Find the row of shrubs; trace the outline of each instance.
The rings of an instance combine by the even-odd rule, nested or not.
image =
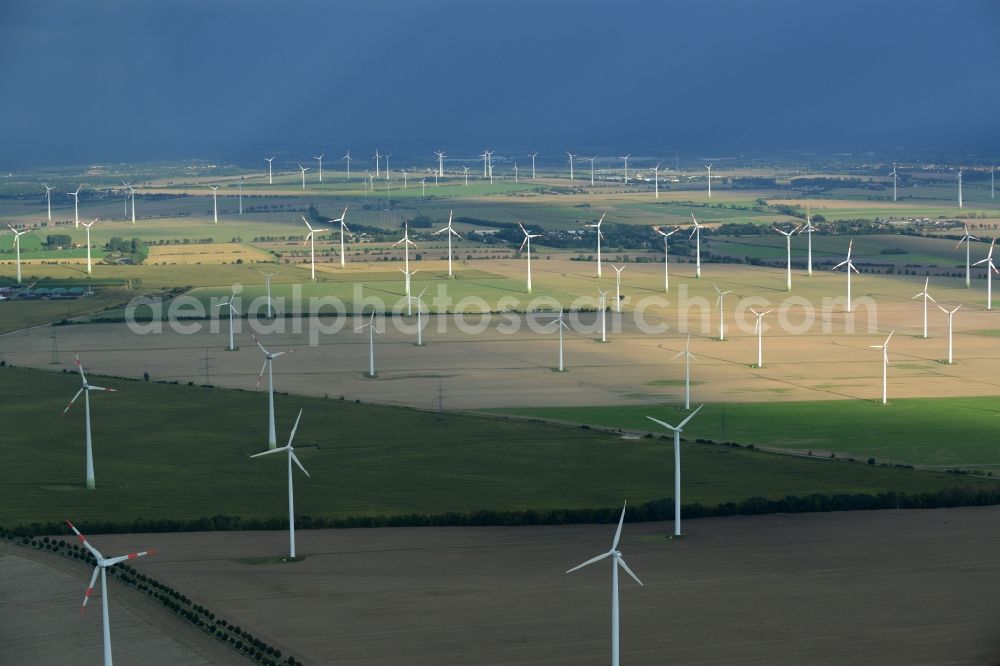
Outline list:
[[[893,509],[918,509],[996,505],[1000,504],[1000,487],[987,489],[983,488],[955,487],[934,492],[917,493],[889,492],[879,493],[790,495],[780,499],[753,497],[740,501],[709,505],[694,503],[682,505],[682,517],[689,519],[741,515]],[[409,514],[390,516],[296,517],[296,527],[303,529],[447,526],[513,526],[612,523],[618,519],[620,508],[611,507],[570,509],[455,512],[436,514]],[[137,519],[125,522],[93,521],[82,525],[89,533],[113,533],[266,530],[284,530],[288,528],[287,517],[247,518],[219,514],[195,519]],[[671,497],[629,506],[625,515],[632,522],[673,520],[674,503]],[[7,530],[0,527],[0,536],[24,539],[63,531],[60,523],[34,523]]]
[[[302,663],[292,656],[283,657],[280,650],[253,636],[250,632],[219,617],[205,607],[194,603],[183,594],[138,571],[128,564],[122,563],[107,569],[107,575],[136,590],[201,630],[219,640],[249,659],[265,666],[298,666]],[[24,546],[46,551],[79,561],[91,567],[96,566],[96,561],[91,553],[79,545],[58,538],[21,536],[9,531],[0,529],[0,538]]]

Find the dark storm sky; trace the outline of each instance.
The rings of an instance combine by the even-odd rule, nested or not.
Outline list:
[[[138,161],[167,158],[256,159],[260,151],[307,155],[348,146],[365,155],[377,147],[400,153],[443,148],[457,154],[494,146],[650,153],[678,149],[706,154],[791,148],[821,150],[910,150],[1000,152],[1000,3],[995,0],[878,0],[548,1],[245,1],[177,0],[164,2],[7,0],[0,4],[0,170],[12,165]]]

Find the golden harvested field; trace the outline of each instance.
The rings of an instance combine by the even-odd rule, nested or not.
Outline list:
[[[621,575],[622,661],[629,664],[914,664],[995,664],[1000,659],[998,547],[1000,507],[911,511],[879,511],[688,520],[683,540],[668,540],[669,524],[625,524],[620,547],[644,587]],[[139,561],[136,568],[176,588],[282,650],[313,663],[346,663],[362,665],[513,664],[577,665],[606,662],[609,648],[610,571],[604,562],[566,576],[565,570],[609,548],[614,531],[613,524],[560,527],[426,528],[298,531],[300,563],[273,563],[287,548],[287,532],[199,533],[100,536],[100,543],[117,552],[139,544],[155,546],[158,556]]]
[[[203,245],[175,245],[155,246],[149,247],[149,254],[146,263],[153,265],[169,264],[232,263],[241,258],[246,262],[255,261],[267,261],[273,259],[272,255],[253,246],[241,243],[214,243]]]

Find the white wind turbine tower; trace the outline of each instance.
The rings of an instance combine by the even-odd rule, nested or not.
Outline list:
[[[606,330],[606,323],[607,319],[606,312],[606,291],[599,288],[597,288],[600,295],[598,309],[599,307],[601,322],[601,343],[607,343]]]
[[[693,236],[696,240],[696,279],[701,279],[701,267],[700,244],[700,230],[702,225],[700,225],[693,214],[691,212],[692,222],[694,226],[689,237],[689,241]]]
[[[79,202],[79,195],[82,185],[79,185],[75,192],[67,193],[70,196],[74,197],[75,228],[79,228],[80,221],[79,220],[78,206]]]
[[[836,270],[842,266],[846,267],[847,279],[847,311],[848,313],[852,312],[851,287],[851,271],[860,274],[858,270],[854,265],[851,258],[853,239],[850,240],[847,257],[844,261],[835,266],[830,270]]]
[[[412,277],[419,270],[410,271],[406,269],[398,269],[404,273],[405,291],[405,297],[407,304],[407,315],[412,317],[412,301],[413,299],[411,295],[411,281]]]
[[[242,190],[244,182],[246,177],[241,175],[238,184],[238,214],[242,216],[243,215],[242,196]]]
[[[342,159],[346,160],[347,164],[347,179],[349,182],[350,178],[350,165],[351,157],[349,149]]]
[[[96,563],[89,585],[86,591],[81,610],[81,616],[95,587],[99,573],[101,577],[102,609],[103,646],[103,662],[105,666],[113,666],[110,630],[110,622],[108,604],[109,596],[107,582],[106,569],[111,567],[121,562],[155,554],[154,550],[143,551],[110,558],[105,558],[77,529],[71,522],[67,521],[67,524],[95,559]]]
[[[398,242],[394,243],[393,248],[403,243],[405,268],[403,272],[406,277],[405,282],[405,295],[408,299],[411,295],[410,284],[410,277],[411,273],[409,269],[409,246],[416,246],[416,243],[409,239],[408,232],[408,222],[404,222],[404,236]]]
[[[868,347],[882,350],[883,369],[882,376],[882,404],[887,404],[887,368],[889,364],[888,354],[887,351],[889,342],[895,330],[893,329],[882,345],[871,345]]]
[[[574,180],[574,163],[573,161],[576,156],[568,151],[566,151],[569,159],[570,175],[570,180]]]
[[[893,168],[889,175],[893,177],[893,201],[897,203],[897,174],[896,165],[897,164],[893,163]]]
[[[658,164],[654,167],[654,183],[655,199],[657,200],[659,199],[658,184],[658,172],[660,167],[660,163],[656,163]]]
[[[421,198],[425,198],[426,182],[426,178],[422,178],[421,181]]]
[[[708,172],[707,178],[708,184],[708,198],[712,198],[711,182],[712,176],[711,174],[712,164],[708,164],[706,168]]]
[[[321,184],[323,182],[323,178],[322,161],[325,155],[325,152],[319,156],[314,156],[314,159],[318,160],[319,165],[318,168],[318,180]]]
[[[621,272],[626,268],[625,264],[619,267],[612,264],[612,268],[616,271],[616,310],[620,315],[622,306],[621,287]]]
[[[560,312],[558,317],[552,321],[546,324],[546,328],[550,326],[557,325],[559,336],[559,356],[558,371],[563,373],[564,369],[563,332],[564,329],[568,330],[569,328],[564,319],[563,309],[560,307]]]
[[[619,589],[618,572],[620,567],[638,583],[642,586],[642,583],[626,564],[618,547],[625,514],[625,506],[622,511],[612,546],[610,550],[568,570],[567,574],[607,558],[611,557],[612,569],[612,603],[611,626],[611,666],[619,666],[620,662],[619,597]]]
[[[300,165],[298,165],[299,170],[300,168],[302,183],[302,190],[306,189],[305,177],[305,173],[309,170],[309,168],[303,167]]]
[[[265,279],[266,292],[268,312],[268,317],[273,318],[276,314],[272,305],[271,290],[271,278],[278,275],[280,272],[269,273],[262,271],[258,271]]]
[[[518,167],[516,161],[513,166],[513,171],[515,180],[515,184],[519,182],[518,175]]]
[[[15,236],[13,243],[16,254],[16,280],[17,284],[21,284],[22,280],[20,258],[20,237],[28,232],[28,230],[18,232],[12,225],[8,224],[8,226],[14,234]]]
[[[966,260],[966,269],[965,284],[966,288],[970,288],[971,284],[971,271],[970,256],[971,240],[978,240],[977,237],[972,236],[969,232],[967,224],[964,227],[964,234],[956,246],[956,250],[964,241],[967,245]]]
[[[404,168],[401,172],[403,176],[404,182],[403,190],[404,188],[404,190],[408,188],[408,174],[407,172]],[[467,181],[466,184],[467,186]]]
[[[953,346],[952,342],[953,338],[952,336],[953,332],[953,317],[957,310],[961,308],[961,304],[950,311],[938,305],[938,308],[943,312],[948,315],[948,357],[947,364],[953,364]]]
[[[374,157],[376,164],[376,177],[380,176],[379,167],[380,156],[378,150],[378,149],[376,149]]]
[[[360,326],[355,328],[355,332],[359,332],[365,328],[369,328],[369,371],[367,376],[370,378],[376,378],[374,359],[374,334],[378,332],[374,323],[375,313],[373,309],[369,322]]]
[[[330,220],[331,223],[339,223],[340,229],[340,266],[343,270],[345,267],[345,232],[349,230],[345,221],[348,209],[346,206],[341,217]]]
[[[81,380],[81,387],[64,410],[64,415],[83,392],[85,400],[85,433],[86,455],[86,488],[91,489],[96,488],[93,459],[91,425],[89,393],[95,391],[115,392],[115,389],[106,388],[89,384],[86,377],[77,353],[76,358],[76,364]]]
[[[90,229],[101,218],[96,218],[89,223],[82,223],[86,230],[87,263],[87,272],[89,276],[92,272],[91,252]]]
[[[288,456],[287,471],[288,469],[288,495],[290,559],[296,559],[295,538],[294,513],[294,497],[292,471],[292,463],[294,462],[308,478],[310,476],[295,454],[293,444],[292,444],[302,413],[301,408],[291,431],[288,442],[284,447],[271,449],[251,456],[249,458],[255,458],[274,453],[287,452]]]
[[[235,302],[236,294],[236,290],[234,289],[229,300],[217,304],[216,307],[228,307],[229,313],[229,351],[235,351],[234,336],[234,326],[233,317],[234,313],[238,315],[239,313],[238,307]]]
[[[974,263],[973,265],[986,264],[987,280],[987,284],[988,288],[987,293],[987,310],[992,310],[992,274],[995,273],[1000,274],[992,259],[996,239],[994,238],[991,243],[987,257]]]
[[[314,282],[316,280],[315,271],[315,235],[325,230],[311,227],[311,226],[304,216],[300,216],[302,220],[309,230],[303,244],[310,242],[311,272],[311,278]]]
[[[963,172],[961,168],[959,168],[958,173],[958,206],[960,209],[963,208],[962,178]]]
[[[763,317],[770,313],[772,310],[768,310],[761,313],[756,312],[753,308],[749,308],[756,317],[755,333],[758,335],[758,358],[757,367],[758,369],[763,367],[762,360],[762,342],[764,325],[763,324]]]
[[[446,155],[445,151],[435,151],[435,153],[438,157],[438,175],[441,179],[444,177],[443,160]]]
[[[382,157],[384,157],[385,163],[383,171],[386,181],[389,181],[390,177],[389,162],[389,157],[391,157],[391,154],[387,154]]]
[[[52,221],[51,206],[51,192],[54,188],[47,185],[48,184],[42,184],[46,191],[47,204],[48,216],[48,222],[51,223]]]
[[[213,217],[214,225],[218,223],[217,193],[220,186],[216,186],[208,185],[213,192]]]
[[[464,186],[468,188],[468,176],[469,168],[466,164],[466,166],[463,166],[464,174]],[[405,184],[405,179],[404,182]]]
[[[592,156],[594,157],[586,158],[591,162],[590,175],[590,182],[592,188],[595,184],[595,172],[594,167],[597,156]]]
[[[724,342],[724,296],[733,292],[731,290],[721,291],[716,285],[712,285],[718,294],[717,305],[719,308],[719,340]]]
[[[595,224],[586,224],[587,227],[596,229],[597,239],[597,276],[598,278],[602,277],[602,262],[601,243],[603,236],[601,229],[601,226],[606,216],[606,212],[603,212],[599,221]]]
[[[531,155],[532,163],[532,180],[536,180],[535,160],[536,158],[538,153],[536,152]]]
[[[133,187],[129,183],[128,187],[129,191],[129,195],[131,199],[131,221],[132,225],[136,225],[135,199],[135,191]]]
[[[492,153],[490,153],[490,158],[488,167],[490,183],[492,186],[493,182],[493,166],[491,157]]]
[[[275,159],[276,155],[269,158],[265,158],[268,163],[268,171],[269,185],[273,185],[272,168],[274,158]]]
[[[421,299],[428,287],[424,287],[418,295],[411,298],[417,302],[417,346],[423,346],[422,335],[423,326],[422,319],[422,310],[423,304]]]
[[[450,211],[447,225],[433,234],[436,235],[447,232],[448,246],[448,273],[449,277],[453,277],[452,262],[453,257],[452,244],[452,235],[458,238],[462,238],[452,227],[453,211]]]
[[[911,300],[922,297],[923,299],[923,338],[928,338],[928,327],[927,316],[928,300],[936,303],[935,299],[930,296],[928,286],[929,288],[929,275],[925,280],[925,285],[924,290],[911,298]]]
[[[620,158],[624,161],[624,184],[627,185],[628,183],[628,171],[627,167],[628,165],[628,161],[630,154],[627,155]]]
[[[520,248],[519,252],[523,251],[527,248],[527,293],[532,293],[531,268],[531,248],[530,239],[538,237],[542,234],[529,234],[522,224],[518,223],[524,235],[524,239]]]
[[[124,197],[124,219],[128,219],[129,207],[129,196],[128,189],[130,186],[127,182],[121,179],[122,185],[122,190]]]
[[[273,450],[276,446],[275,417],[274,401],[273,372],[272,366],[274,359],[286,353],[295,352],[294,348],[288,352],[269,352],[252,333],[252,338],[264,355],[264,361],[255,387],[259,389],[265,371],[267,371],[268,377],[268,402],[269,406],[268,427],[268,448]]]
[[[685,409],[690,411],[690,362],[696,359],[693,354],[689,352],[690,342],[690,334],[688,334],[684,350],[674,355],[671,360],[673,360],[683,355],[685,359]]]
[[[811,215],[809,209],[807,208],[806,224],[802,226],[799,230],[800,233],[807,233],[807,273],[810,277],[813,273],[812,258],[812,235],[816,229],[811,223]]]
[[[669,293],[669,237],[680,230],[676,228],[669,232],[664,232],[661,227],[654,226],[653,230],[664,238],[664,253],[665,251],[664,263],[665,293]]]
[[[674,472],[675,489],[674,494],[674,506],[675,514],[674,521],[675,525],[674,536],[679,537],[682,535],[681,528],[681,475],[680,452],[680,442],[681,434],[685,425],[697,414],[704,405],[700,405],[676,426],[676,427],[653,417],[647,416],[648,419],[672,431],[673,432]]]
[[[799,231],[800,227],[796,227],[789,231],[785,231],[773,226],[773,230],[786,237],[786,291],[791,291],[792,286],[791,263],[791,249],[790,245],[792,235]]]
[[[483,177],[485,180],[488,176],[488,164],[490,153],[488,150],[484,150],[484,153],[478,155],[483,158],[484,162],[484,173]]]

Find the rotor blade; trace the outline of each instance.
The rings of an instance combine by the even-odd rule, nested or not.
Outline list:
[[[623,508],[618,525],[611,550],[614,551],[616,550],[619,542],[622,530],[627,505],[627,501]]]
[[[300,408],[297,418],[293,427],[291,431],[288,443],[288,446],[290,446],[294,438],[303,410]]]
[[[697,414],[704,405],[700,405],[677,426],[677,430],[682,430],[685,425]]]
[[[94,569],[90,582],[86,590],[84,599],[81,608],[81,615],[83,614],[96,583],[97,577],[102,566],[96,565]]]
[[[309,473],[306,470],[297,457],[294,452],[290,451],[290,455],[293,462],[301,469],[303,473],[305,473],[307,477],[310,477]]]
[[[269,354],[268,350],[265,349],[261,343],[252,332],[251,336],[254,341],[264,354],[267,355]]]
[[[130,553],[126,555],[111,558],[105,561],[105,567],[110,567],[120,562],[137,558],[155,554],[155,550],[148,550],[150,551],[145,551]]]
[[[610,556],[612,553],[608,552],[595,557],[580,564],[566,571],[567,574],[575,571],[604,559]]]
[[[88,385],[87,390],[103,391],[108,392],[116,392],[116,390],[114,389],[97,386],[92,385]]]
[[[619,556],[617,559],[617,563],[641,586],[644,584],[641,581],[635,574],[628,566],[625,562],[623,558]]]
[[[268,359],[265,358],[264,362],[261,369],[256,385],[256,388],[259,388],[265,371],[267,367]]]
[[[100,552],[88,542],[86,538],[70,521],[66,521],[68,525],[87,549],[100,561],[104,559]]]
[[[75,361],[80,375],[84,384],[86,384],[86,378],[78,354],[75,354]]]
[[[85,389],[81,387],[70,402],[69,402],[64,410],[63,414],[65,414],[70,408]]]
[[[665,422],[650,416],[647,416],[647,420],[648,419],[656,423],[673,431],[678,431],[679,429]],[[677,355],[683,354],[685,352],[681,352]]]
[[[271,454],[282,452],[288,450],[288,445],[278,448],[268,450],[257,454],[251,455],[250,458],[255,458]]]

